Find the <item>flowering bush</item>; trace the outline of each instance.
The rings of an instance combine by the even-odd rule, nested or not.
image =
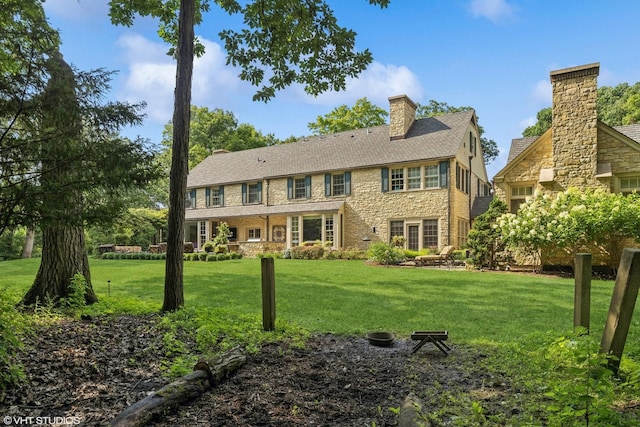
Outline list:
[[[600,190],[580,190],[572,188],[555,196],[538,192],[532,197],[527,198],[516,214],[508,213],[499,217],[495,227],[500,229],[503,241],[507,246],[533,258],[535,264],[541,266],[545,261],[541,258],[547,250],[553,248],[568,248],[573,254],[580,248],[595,244],[604,248],[610,256],[612,268],[618,265],[623,244],[626,239],[640,239],[640,196],[634,193],[626,196],[621,194],[611,193]]]

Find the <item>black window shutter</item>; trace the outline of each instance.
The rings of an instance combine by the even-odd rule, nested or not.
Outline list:
[[[443,188],[448,186],[449,165],[449,161],[441,161],[439,165],[439,186]]]
[[[344,173],[344,177],[345,193],[346,195],[350,195],[351,193],[351,172],[348,171]]]

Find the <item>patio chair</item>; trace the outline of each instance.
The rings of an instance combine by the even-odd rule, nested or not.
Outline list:
[[[416,261],[423,265],[432,264],[436,264],[441,265],[452,260],[452,256],[454,248],[454,245],[449,245],[442,248],[440,254],[428,255],[422,255],[415,258]]]

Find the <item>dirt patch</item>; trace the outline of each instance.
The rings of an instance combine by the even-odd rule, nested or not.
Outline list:
[[[304,349],[291,348],[283,344],[265,345],[259,354],[249,356],[246,365],[218,387],[153,424],[157,426],[292,426],[307,425],[330,426],[380,426],[397,424],[397,410],[407,394],[412,391],[424,401],[427,412],[434,414],[445,424],[458,416],[447,410],[451,396],[464,395],[481,402],[486,413],[503,413],[518,409],[505,407],[505,394],[512,393],[504,379],[481,368],[480,362],[485,356],[474,349],[456,344],[454,339],[450,341],[452,352],[447,357],[429,344],[411,356],[414,341],[398,338],[391,347],[372,347],[364,337],[346,337],[330,335],[318,335],[310,338]],[[0,402],[1,416],[62,418],[69,426],[77,419],[89,426],[104,425],[123,409],[166,383],[161,377],[160,360],[164,352],[156,316],[95,317],[89,321],[62,321],[39,329],[22,356],[28,380],[22,387],[6,390]]]

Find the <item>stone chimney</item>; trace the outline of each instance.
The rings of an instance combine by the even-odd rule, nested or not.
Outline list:
[[[389,98],[390,108],[390,126],[389,128],[390,140],[404,139],[415,119],[417,105],[406,95],[397,95]]]
[[[581,187],[588,185],[599,185],[596,178],[597,168],[597,77],[599,73],[599,62],[585,65],[553,71],[549,74],[552,85],[552,139],[554,170],[554,181],[564,189],[572,186]]]

